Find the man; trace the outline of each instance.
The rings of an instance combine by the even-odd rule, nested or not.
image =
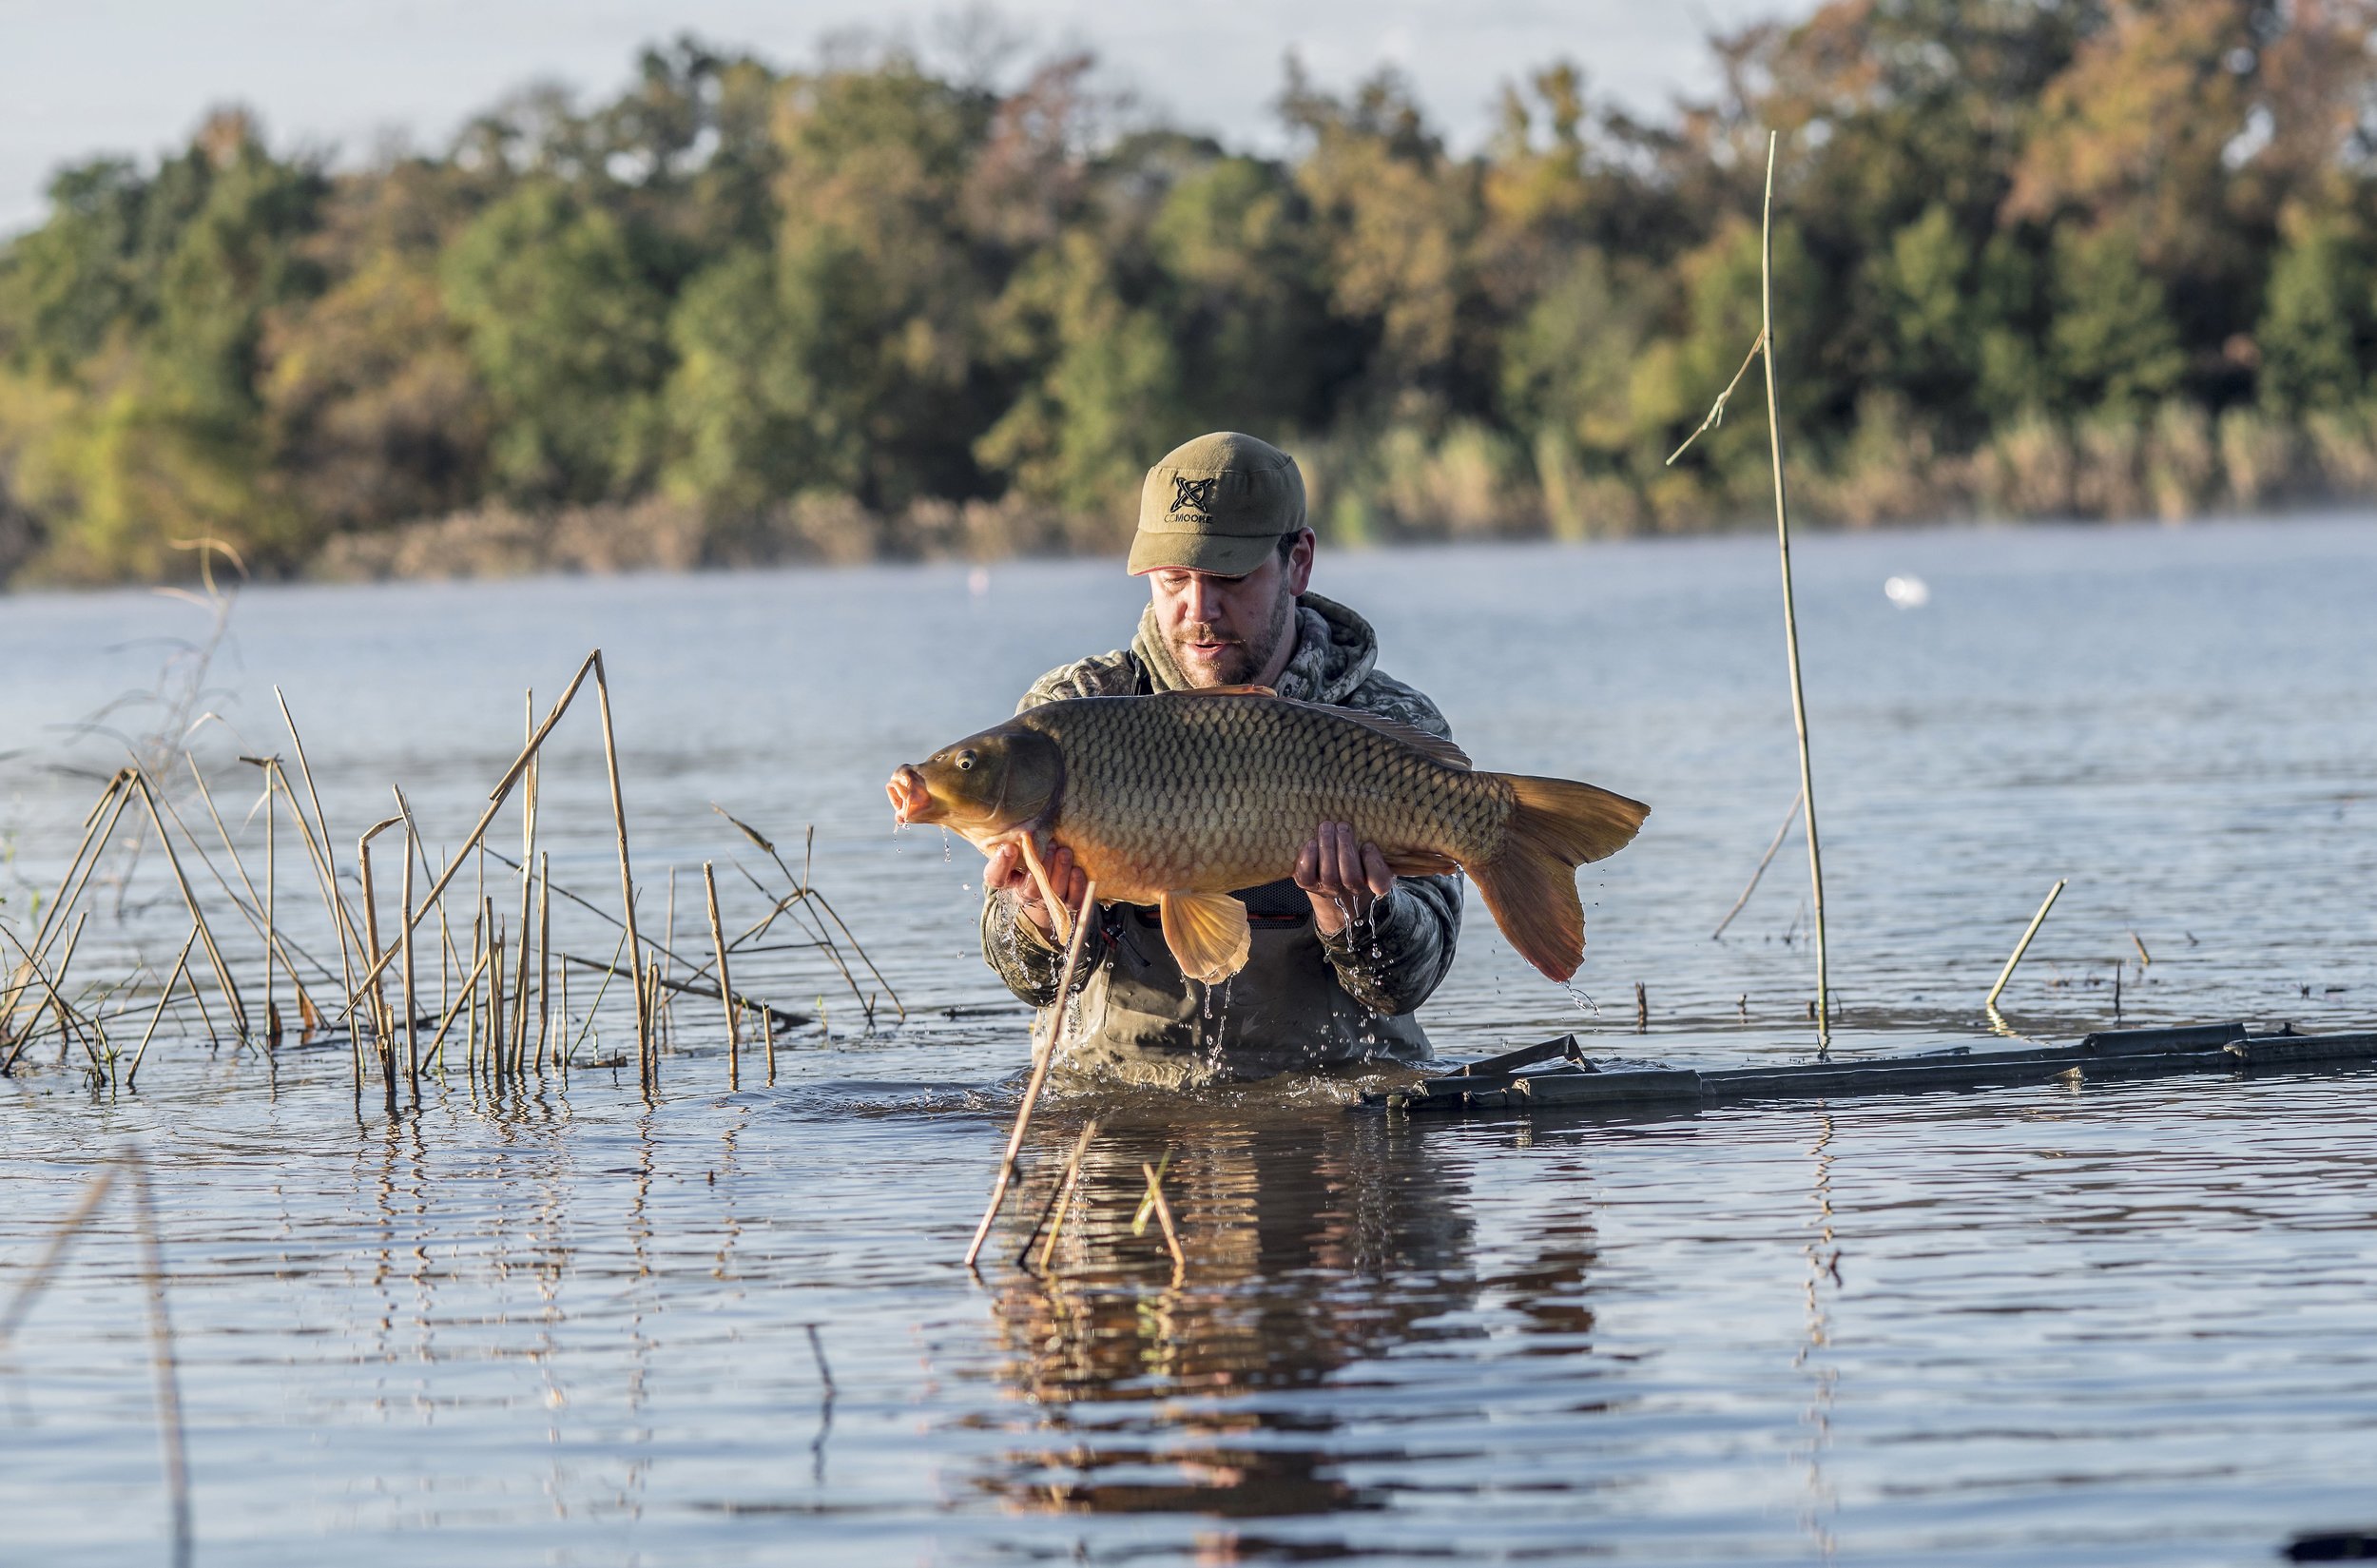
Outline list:
[[[1319,823],[1290,879],[1240,893],[1250,912],[1252,950],[1246,967],[1222,988],[1206,988],[1179,973],[1151,909],[1108,906],[1084,939],[1072,1058],[1076,1065],[1133,1080],[1172,1085],[1363,1062],[1426,1060],[1430,1047],[1412,1015],[1442,979],[1453,958],[1463,897],[1456,877],[1395,878],[1375,844],[1356,842],[1348,823]],[[1030,687],[1017,710],[1069,698],[1260,685],[1291,698],[1378,713],[1449,739],[1447,723],[1423,694],[1376,670],[1376,635],[1355,612],[1307,590],[1315,549],[1301,474],[1287,454],[1246,435],[1215,433],[1180,446],[1148,473],[1128,571],[1149,581],[1151,599],[1130,647],[1052,670]],[[1053,1004],[1063,964],[1052,915],[1014,847],[1002,845],[989,860],[982,927],[985,957],[1018,997],[1042,1008]],[[1056,897],[1076,907],[1087,880],[1061,848],[1046,868]]]

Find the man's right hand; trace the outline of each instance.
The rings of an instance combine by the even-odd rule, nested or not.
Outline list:
[[[1016,843],[1003,842],[990,852],[984,875],[985,885],[1011,898],[1020,917],[1030,920],[1043,936],[1053,936],[1055,922]],[[1075,865],[1069,848],[1058,847],[1044,861],[1052,890],[1071,908],[1077,909],[1088,889],[1088,876]]]

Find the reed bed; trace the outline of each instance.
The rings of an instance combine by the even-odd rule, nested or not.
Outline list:
[[[641,1093],[656,1097],[676,1033],[673,1003],[694,997],[721,1008],[726,1024],[724,1087],[739,1090],[745,1022],[756,1018],[772,1084],[780,1035],[820,1026],[820,1018],[736,984],[737,973],[807,994],[817,978],[844,990],[866,1029],[906,1015],[897,992],[813,880],[813,833],[798,872],[763,831],[719,811],[762,860],[726,860],[747,896],[722,900],[718,861],[702,863],[710,939],[706,954],[678,950],[672,919],[656,940],[639,921],[641,897],[607,675],[600,649],[589,653],[541,716],[530,694],[521,749],[494,781],[474,823],[449,847],[433,841],[401,787],[392,787],[393,811],[360,829],[344,862],[294,712],[275,689],[289,752],[240,757],[240,776],[212,778],[189,750],[143,750],[107,779],[82,822],[73,853],[21,931],[0,920],[0,1076],[46,1067],[77,1067],[95,1092],[133,1092],[152,1048],[184,1038],[256,1055],[276,1069],[284,1050],[343,1050],[359,1115],[368,1098],[391,1117],[420,1109],[424,1075],[496,1103],[512,1092],[566,1085],[572,1067],[635,1065]],[[547,742],[572,713],[600,729],[616,894],[557,882],[539,808]],[[188,925],[170,964],[94,977],[76,958],[109,888],[121,907],[136,879],[164,879],[161,894]],[[288,898],[291,850],[307,898]],[[601,979],[571,1001],[570,972]],[[727,907],[756,900],[747,920]]]

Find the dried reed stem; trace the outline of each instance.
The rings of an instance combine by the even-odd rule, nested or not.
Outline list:
[[[179,954],[176,964],[169,973],[156,1008],[145,1031],[126,1075],[126,1088],[136,1088],[137,1074],[145,1058],[145,1052],[172,998],[176,987],[186,971],[189,953],[199,939],[195,925]]]
[[[371,848],[372,841],[381,832],[405,824],[399,814],[377,822],[358,838],[358,871],[365,921],[365,937],[369,951],[376,953],[378,948],[378,923]],[[394,1117],[398,1108],[397,1069],[393,1034],[387,1019],[383,981],[376,979],[371,984],[371,1010],[377,1045],[381,1062],[387,1113]],[[405,995],[409,1016],[411,998],[409,987]],[[405,861],[409,882],[410,856]]]
[[[1818,1048],[1829,1047],[1830,1006],[1823,879],[1816,807],[1812,787],[1812,767],[1793,595],[1783,438],[1781,435],[1771,284],[1772,263],[1771,218],[1773,176],[1777,136],[1769,132],[1761,232],[1761,304],[1764,372],[1768,414],[1770,455],[1784,604],[1787,653],[1799,761],[1801,796],[1811,877],[1812,919],[1817,975]]]
[[[524,773],[523,806],[523,856],[520,876],[519,942],[513,993],[512,1034],[514,1074],[525,1073],[528,1034],[532,1000],[531,984],[532,946],[531,941],[537,820],[539,764],[533,759]],[[532,688],[527,693],[524,730],[532,739],[534,717]]]
[[[740,1021],[732,991],[712,862],[705,861],[703,867],[707,914],[718,972],[720,993],[727,1028],[729,1049],[728,1059],[730,1091],[739,1090]]]
[[[1801,798],[1796,795],[1789,810],[1739,897],[1712,933],[1711,939],[1718,939],[1744,907],[1785,841],[1791,825],[1797,820],[1801,807]]]
[[[135,776],[134,769],[121,769],[112,779],[87,818],[85,835],[53,898],[43,913],[30,942],[18,945],[25,958],[24,973],[28,978],[12,981],[4,1005],[0,1005],[0,1040],[6,1040],[27,983],[40,976],[39,966],[61,913],[78,900],[131,797]],[[108,818],[103,831],[98,823],[103,814]],[[11,1066],[22,1049],[8,1058]]]
[[[1033,1071],[995,1181],[991,1197],[965,1256],[965,1266],[973,1268],[1016,1173],[1016,1161],[1037,1098],[1045,1083],[1065,1029],[1066,1007],[1094,907],[1096,884],[1088,881],[1060,974],[1059,985],[1051,1008],[1046,1040],[1035,1055]]]
[[[427,1055],[438,1053],[449,1030],[455,1018],[467,1010],[475,995],[477,981],[488,961],[484,953],[477,953],[473,966],[464,981],[463,994],[444,1015],[443,1019],[421,1054]],[[475,1027],[475,1016],[473,1013],[473,1031]]]
[[[504,936],[495,921],[491,896],[482,900],[489,932],[491,959],[488,976],[488,1063],[491,1084],[499,1088],[505,1076],[507,1065],[505,1021],[504,965]]]
[[[400,882],[400,918],[404,923],[399,938],[401,945],[401,990],[405,1016],[404,1028],[411,1105],[416,1113],[420,1108],[419,1074],[421,1055],[417,1031],[418,1011],[413,931],[415,840],[410,815],[405,813],[406,836]]]
[[[611,705],[600,648],[589,655],[595,680],[614,824],[629,967],[641,969],[642,950],[636,928],[634,887]],[[652,1053],[650,1007],[639,990],[637,1026],[640,1048],[648,1055]],[[648,1086],[657,1088],[656,1066],[647,1076]]]
[[[351,1013],[357,989],[350,946],[360,940],[338,881],[333,839],[300,734],[280,687],[274,686],[275,699],[284,720],[320,833],[318,872],[323,883],[325,900],[330,906],[341,944],[342,974],[346,977],[350,1016],[350,1038],[355,1045],[358,1094],[362,1081],[359,1036],[352,1027]],[[311,846],[313,832],[306,828],[302,809],[293,811]],[[276,765],[273,771],[287,791],[285,773]],[[293,793],[289,794],[293,808],[298,805]]]
[[[169,867],[185,901],[185,905],[199,930],[202,942],[219,984],[233,1012],[235,1025],[242,1041],[251,1035],[247,1011],[178,858],[145,774],[134,774],[134,784],[146,805],[167,857]]]
[[[2017,967],[2067,883],[2065,879],[2058,879],[2049,892],[2015,947],[1984,1001],[1984,1011],[1996,1013],[1998,999],[2009,982]]]
[[[548,1044],[551,1029],[552,995],[552,957],[551,943],[551,889],[549,854],[539,854],[537,926],[538,972],[538,1018],[534,1068],[540,1078],[545,1071]]]
[[[85,821],[85,834],[51,900],[44,909],[27,951],[36,960],[46,950],[55,921],[79,897],[130,800],[135,769],[120,769],[110,780]],[[98,824],[102,814],[108,818],[104,831]]]
[[[189,842],[232,904],[261,939],[278,948],[280,964],[290,975],[302,1009],[311,1005],[302,981],[299,978],[297,958],[301,957],[326,980],[338,979],[328,966],[280,932],[264,913],[267,901],[259,895],[215,803],[203,775],[193,758],[184,756],[203,803],[246,894],[245,901],[234,891],[168,798],[161,796],[158,803]],[[261,768],[267,759],[242,758]],[[271,810],[269,784],[263,804]]]
[[[768,1087],[774,1087],[777,1080],[776,1038],[773,1010],[762,1009],[760,1015],[763,1026],[766,1066],[766,1082]]]
[[[767,1013],[789,1028],[798,1028],[818,1020],[811,1016],[762,1001],[745,994],[737,993],[731,998],[735,1004]],[[657,983],[661,991],[705,1000],[721,999],[721,992],[716,988],[686,980],[680,980],[664,976]],[[564,952],[559,956],[562,962],[633,979],[638,978],[616,961],[609,963]],[[623,931],[620,947],[624,950],[626,937]],[[614,960],[621,955],[615,951]],[[659,948],[647,950],[657,953]]]
[[[512,785],[564,713],[589,670],[599,671],[600,649],[589,654],[528,744],[498,781],[480,818],[422,900],[422,910],[439,903],[446,887],[474,848],[482,848],[484,835],[504,803]],[[396,956],[396,948],[376,955],[364,978],[365,983],[376,978]],[[616,808],[616,769],[613,765],[613,796]],[[606,719],[607,752],[609,726]]]

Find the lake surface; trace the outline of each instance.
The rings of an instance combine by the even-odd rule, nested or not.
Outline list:
[[[272,688],[295,714],[343,868],[402,784],[436,858],[462,841],[522,740],[524,687],[548,704],[593,646],[609,670],[645,934],[705,954],[699,865],[714,861],[730,929],[756,921],[783,878],[712,805],[763,832],[832,899],[906,1009],[787,942],[737,958],[736,987],[824,1020],[783,1032],[772,1086],[748,1041],[732,1094],[717,1004],[680,999],[654,1101],[621,1061],[626,988],[572,974],[573,1071],[493,1097],[458,1070],[426,1077],[418,1114],[357,1106],[345,1048],[221,1049],[177,1006],[131,1093],[98,1094],[48,1046],[0,1083],[0,1304],[104,1159],[137,1145],[155,1172],[202,1562],[582,1564],[1428,1561],[2251,1563],[2311,1530],[2377,1529],[2377,1172],[2365,1137],[2377,1074],[2347,1072],[2031,1088],[1618,1118],[1419,1123],[1349,1109],[1344,1083],[1278,1082],[1188,1099],[1073,1090],[1045,1104],[1025,1160],[1032,1178],[978,1280],[959,1266],[1019,1090],[1026,1027],[976,952],[978,856],[930,832],[892,833],[880,784],[890,768],[997,719],[1041,669],[1127,639],[1143,591],[1107,564],[247,590],[189,740],[250,871],[262,866],[254,753],[295,759]],[[1842,1055],[1987,1040],[1981,1000],[2049,885],[2070,883],[2002,1003],[2011,1030],[2068,1041],[2119,1018],[2368,1027],[2376,1008],[2377,517],[2155,529],[1969,531],[1807,538],[1795,550]],[[1421,1017],[1456,1058],[1576,1030],[1595,1055],[1705,1066],[1810,1055],[1806,852],[1792,838],[1723,940],[1711,939],[1798,789],[1770,538],[1326,555],[1314,584],[1378,625],[1385,668],[1434,695],[1482,766],[1588,778],[1654,804],[1638,842],[1585,874],[1589,948],[1575,997],[1519,962],[1473,899],[1459,964]],[[110,1200],[0,1356],[0,1563],[160,1560],[167,1531],[135,1226]],[[0,600],[0,920],[24,933],[123,748],[156,726],[160,664],[207,618],[184,602],[132,592]],[[85,982],[153,973],[104,1010],[136,1036],[189,923],[154,851],[108,862],[72,968]],[[613,911],[619,895],[599,732],[589,705],[548,745],[538,830],[556,883]],[[1088,1115],[1102,1125],[1046,1277],[1014,1266],[1029,1210]],[[278,824],[280,917],[335,970],[338,949],[284,814]],[[1131,1227],[1144,1162],[1165,1160],[1188,1264]],[[617,932],[556,900],[555,944],[608,960]],[[486,894],[516,916],[517,881],[490,861]],[[1894,574],[1928,585],[1918,609],[1884,597]]]

